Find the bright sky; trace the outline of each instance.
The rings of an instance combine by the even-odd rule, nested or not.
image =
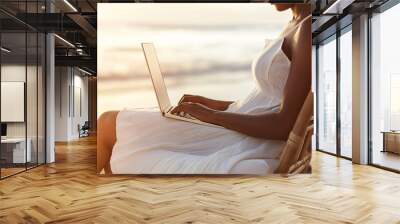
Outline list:
[[[125,3],[114,4],[104,3],[98,3],[98,12],[101,16],[101,20],[102,25],[112,24],[112,26],[124,26],[125,23],[140,25],[148,25],[152,24],[163,25],[197,25],[201,26],[208,25],[229,25],[233,24],[242,25],[261,25],[275,27],[280,27],[288,22],[287,20],[291,15],[290,11],[278,12],[272,4],[264,3],[207,3],[167,3],[153,3],[133,4]]]

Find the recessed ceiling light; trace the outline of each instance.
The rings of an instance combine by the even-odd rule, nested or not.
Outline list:
[[[68,0],[64,0],[65,4],[67,4],[74,12],[78,12],[78,11]]]
[[[8,53],[9,53],[12,51],[4,47],[1,47],[1,49],[0,47],[1,51]]]
[[[56,34],[53,35],[63,42],[69,46],[73,48],[75,48],[75,45],[65,39],[60,36]]]
[[[85,70],[78,67],[78,70],[90,76],[94,75],[93,74]]]

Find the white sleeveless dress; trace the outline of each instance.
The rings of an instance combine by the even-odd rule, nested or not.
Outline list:
[[[117,140],[114,146],[110,162],[112,173],[117,174],[250,174],[263,175],[274,172],[278,164],[280,152],[285,145],[284,141],[269,140],[250,137],[231,130],[200,125],[162,117],[158,109],[139,109],[137,110],[123,110],[118,113],[116,124],[116,132]],[[278,110],[282,100],[284,87],[289,74],[291,62],[282,50],[283,37],[280,37],[265,48],[253,62],[252,71],[256,87],[244,100],[232,103],[227,110],[231,112],[251,114],[274,110]]]

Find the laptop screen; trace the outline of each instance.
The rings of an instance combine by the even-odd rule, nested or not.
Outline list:
[[[162,74],[160,68],[154,45],[151,43],[142,43],[142,46],[147,64],[148,69],[150,73],[154,88],[161,111],[164,112],[171,107],[171,105],[167,91]]]

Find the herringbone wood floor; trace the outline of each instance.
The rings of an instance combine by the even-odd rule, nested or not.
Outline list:
[[[95,138],[86,138],[85,140],[57,145],[57,163],[40,167],[10,178],[0,181],[0,223],[178,223],[386,223],[400,223],[400,175],[384,171],[373,167],[353,165],[348,161],[320,153],[313,153],[313,175],[299,175],[288,178],[277,176],[262,177],[240,176],[188,176],[184,177],[164,176],[126,176],[100,177],[95,174]]]

